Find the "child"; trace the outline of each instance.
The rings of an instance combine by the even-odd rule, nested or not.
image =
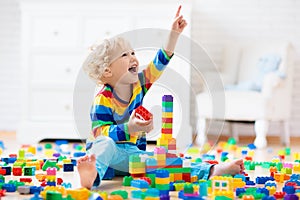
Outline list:
[[[142,104],[143,99],[153,82],[157,80],[160,76],[172,57],[179,35],[183,31],[187,24],[182,15],[180,15],[181,5],[177,11],[167,43],[165,48],[158,51],[153,61],[139,74],[139,63],[131,46],[125,39],[118,37],[106,40],[100,45],[96,47],[86,60],[83,66],[88,75],[97,82],[103,84],[103,88],[96,96],[91,110],[92,130],[92,136],[87,141],[87,155],[78,160],[78,170],[82,187],[90,188],[99,185],[108,167],[121,171],[128,172],[129,166],[129,156],[133,154],[144,154],[153,155],[153,153],[138,149],[136,144],[138,136],[140,132],[150,132],[153,128],[153,119],[146,121],[141,120],[135,117],[135,109]],[[208,178],[209,176],[220,175],[224,173],[229,174],[241,173],[243,169],[243,160],[238,160],[226,164],[213,166],[208,164],[198,164],[192,167],[193,173],[199,176],[199,178]],[[99,177],[96,182],[97,175]]]

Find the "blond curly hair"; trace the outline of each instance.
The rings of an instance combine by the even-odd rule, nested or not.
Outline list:
[[[106,39],[100,44],[93,45],[90,49],[90,52],[83,64],[83,69],[91,79],[98,83],[100,82],[103,83],[102,78],[103,73],[106,67],[110,67],[109,66],[112,62],[118,58],[125,52],[132,49],[128,41],[125,39],[121,37],[112,37],[114,38]]]

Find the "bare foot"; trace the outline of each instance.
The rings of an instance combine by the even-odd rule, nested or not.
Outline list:
[[[244,169],[245,169],[244,166],[243,159],[240,159],[236,160],[219,164],[215,165],[211,168],[210,177],[215,176],[221,176],[225,174],[227,174],[234,175],[243,173]]]
[[[90,156],[87,155],[81,158],[77,161],[77,167],[80,177],[81,186],[86,188],[89,189],[92,187],[95,180],[97,176],[96,163],[96,158],[94,154],[93,154]]]

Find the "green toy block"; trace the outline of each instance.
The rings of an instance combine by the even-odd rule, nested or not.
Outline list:
[[[130,155],[129,160],[129,162],[141,162],[141,157],[140,159],[139,155]]]
[[[236,140],[232,137],[228,139],[227,143],[231,145],[235,145],[236,144]]]
[[[184,194],[193,194],[194,193],[194,189],[192,184],[185,184],[184,187]]]
[[[283,169],[283,164],[281,162],[276,164],[277,171],[281,171],[282,167]]]
[[[63,200],[62,194],[60,192],[54,191],[47,191],[46,194],[46,199],[57,200]]]
[[[168,184],[156,184],[155,187],[156,189],[161,190],[169,190],[170,189],[170,185]]]
[[[231,198],[224,196],[217,196],[213,199],[218,200],[231,200]]]
[[[162,104],[163,107],[169,107],[167,108],[173,107],[173,102],[167,102],[163,101]]]
[[[227,156],[222,156],[221,159],[222,162],[224,162],[229,159],[228,158]]]
[[[46,143],[44,147],[46,149],[52,149],[52,144],[50,143]]]
[[[131,182],[133,179],[133,177],[131,176],[124,176],[122,185],[125,186],[131,186]]]
[[[43,166],[42,169],[44,171],[46,171],[48,167],[55,167],[57,170],[58,172],[60,168],[56,165],[56,161],[52,160],[46,160],[46,161]]]
[[[285,155],[287,156],[291,155],[291,148],[290,147],[286,147],[285,150]]]
[[[124,190],[118,190],[111,192],[111,195],[119,195],[124,199],[128,199],[128,192]]]
[[[158,168],[158,170],[166,170],[170,173],[190,173],[191,172],[191,168],[185,167],[187,168]]]
[[[24,149],[20,149],[18,154],[18,158],[21,159],[25,159],[25,150]]]
[[[0,175],[0,181],[3,181],[1,182],[5,183],[5,177],[2,175]]]
[[[30,167],[25,166],[23,169],[24,176],[34,176],[35,174],[36,168],[34,166],[30,166]]]
[[[196,158],[195,161],[197,163],[202,163],[202,159],[200,158]]]
[[[151,180],[151,187],[154,188],[155,188],[155,181],[156,175],[154,174],[146,174],[146,177],[149,177]]]

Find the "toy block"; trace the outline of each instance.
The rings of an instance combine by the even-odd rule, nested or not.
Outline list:
[[[5,183],[5,177],[2,175],[0,175],[0,183]]]
[[[58,172],[60,168],[56,165],[58,163],[54,160],[48,160],[50,159],[46,160],[46,161],[43,165],[42,170],[44,171],[48,170],[46,169],[50,167],[55,167],[57,170]]]
[[[154,151],[154,155],[159,154],[166,154],[166,149],[163,147],[155,147]]]
[[[172,128],[162,128],[161,131],[162,134],[167,135],[171,135],[172,133]],[[166,139],[171,139],[172,137],[168,138],[163,138]]]
[[[183,180],[182,175],[182,173],[174,173],[174,181],[181,180]]]
[[[71,163],[64,163],[63,166],[63,171],[66,172],[73,172],[74,170],[74,165]]]
[[[5,173],[1,175],[11,175],[12,168],[10,167],[12,166],[3,166],[1,167],[3,171],[4,169],[5,171]]]
[[[48,167],[46,170],[47,175],[55,176],[57,171],[56,168],[52,167]]]
[[[159,184],[169,184],[170,183],[170,179],[168,178],[156,178],[155,181],[156,185]]]
[[[67,195],[69,195],[74,199],[89,199],[89,197],[90,191],[88,189],[84,188],[79,188],[81,189],[71,189],[67,190]],[[102,195],[105,193],[101,194]]]
[[[6,170],[1,168],[0,169],[0,175],[6,175]]]
[[[5,194],[6,190],[0,189],[0,198],[5,196]]]
[[[149,183],[147,181],[143,180],[132,180],[131,183],[131,187],[141,189],[141,190],[149,188]]]
[[[124,190],[117,190],[112,192],[111,191],[111,195],[119,195],[120,196],[124,199],[128,199],[128,192]]]
[[[33,182],[32,181],[32,179],[30,178],[20,178],[20,182],[29,183]]]
[[[162,112],[162,117],[165,118],[173,118],[173,112]]]
[[[173,96],[171,95],[163,95],[162,97],[162,101],[165,102],[173,102]]]
[[[182,179],[187,182],[191,182],[191,178],[190,173],[183,173],[182,175]]]
[[[23,168],[24,174],[24,176],[34,176],[35,174],[35,167],[25,167]]]
[[[163,117],[162,119],[162,123],[173,123],[173,118],[167,118]]]
[[[55,182],[56,180],[56,176],[52,175],[47,175],[46,178],[47,182]]]
[[[161,138],[165,140],[167,140],[166,148],[166,150],[170,139],[173,137],[172,132],[170,133],[163,133],[162,131],[161,136]],[[161,146],[163,146],[162,144]]]
[[[20,194],[30,194],[30,186],[19,186],[17,189],[17,190],[19,193]]]
[[[35,176],[38,181],[41,182],[45,180],[46,180],[46,174],[36,174]]]
[[[135,116],[140,119],[145,120],[146,120],[146,121],[151,119],[153,116],[147,109],[142,106],[140,106],[136,108],[135,111]]]
[[[14,184],[6,183],[2,185],[2,190],[5,190],[7,192],[15,192],[17,188],[16,187]]]

